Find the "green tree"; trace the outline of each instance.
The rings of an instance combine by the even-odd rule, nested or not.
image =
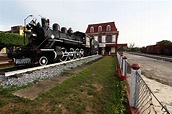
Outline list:
[[[172,42],[169,40],[163,40],[158,42],[157,41],[156,45],[167,44],[172,44]]]
[[[18,46],[23,46],[24,45],[23,40],[24,37],[19,35],[19,34],[12,33],[8,33],[0,32],[0,50],[5,47],[9,48],[7,47]]]

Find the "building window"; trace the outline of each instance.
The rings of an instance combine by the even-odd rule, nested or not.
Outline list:
[[[106,38],[106,43],[112,43],[112,35],[107,35]]]
[[[101,43],[102,43],[102,36],[98,36],[98,42]]]
[[[98,28],[98,32],[102,32],[102,26],[99,26]]]
[[[111,31],[111,27],[112,26],[108,25],[107,24],[106,31]]]
[[[90,27],[90,33],[93,33],[94,31],[94,27],[92,27],[94,26]]]

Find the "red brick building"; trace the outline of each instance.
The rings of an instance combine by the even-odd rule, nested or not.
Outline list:
[[[127,44],[118,44],[118,38],[119,32],[116,27],[114,22],[107,22],[107,23],[91,24],[89,24],[87,28],[86,33],[87,34],[92,37],[94,37],[95,40],[99,42],[99,54],[106,55],[108,55],[115,54],[117,50],[118,45],[119,46],[127,46]]]

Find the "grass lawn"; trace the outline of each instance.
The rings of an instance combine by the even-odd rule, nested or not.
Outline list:
[[[39,97],[32,101],[23,98],[19,98],[12,95],[15,90],[19,89],[19,87],[14,87],[6,89],[0,88],[0,113],[27,114],[51,114],[94,114],[92,113],[99,114],[121,114],[126,113],[126,105],[125,107],[126,96],[124,88],[124,83],[119,82],[114,76],[114,73],[116,69],[116,61],[114,57],[110,56],[106,56],[79,73],[75,74],[70,78],[64,81],[63,83],[59,84],[47,92],[39,96]],[[70,73],[70,71],[65,71],[65,73]]]

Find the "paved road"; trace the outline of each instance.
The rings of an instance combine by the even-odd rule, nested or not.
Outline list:
[[[172,86],[172,62],[162,61],[164,60],[159,60],[155,59],[142,56],[134,55],[127,53],[124,52],[124,55],[127,56],[128,59],[127,59],[130,64],[136,63],[140,64],[141,69],[143,74],[147,77],[152,78],[164,84],[166,84]]]
[[[164,105],[166,105],[171,114],[172,112],[172,63],[170,62],[165,61],[161,60],[158,60],[142,56],[134,55],[124,52],[124,55],[127,56],[127,61],[128,59],[129,64],[138,63],[140,64],[142,72],[144,76],[142,76],[142,77],[152,91],[155,95],[163,104]],[[150,78],[145,78],[148,77]]]

